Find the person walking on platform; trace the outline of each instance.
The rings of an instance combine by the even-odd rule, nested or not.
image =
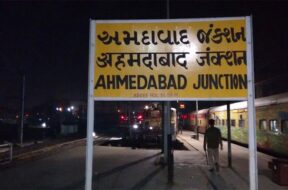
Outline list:
[[[213,119],[209,119],[208,123],[210,127],[207,129],[205,134],[204,137],[203,147],[205,152],[206,152],[206,148],[208,148],[208,162],[211,168],[208,170],[212,172],[215,170],[218,172],[219,172],[219,144],[222,151],[223,149],[223,147],[221,133],[219,129],[215,127],[214,126],[215,122]]]

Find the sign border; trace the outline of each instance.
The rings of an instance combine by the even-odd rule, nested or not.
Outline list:
[[[202,22],[215,21],[236,20],[245,20],[246,23],[247,21],[247,17],[243,16],[241,17],[227,17],[199,18],[190,18],[168,19],[142,19],[136,20],[138,19],[126,20],[93,20],[89,21],[92,22],[95,29],[93,39],[96,40],[96,36],[95,35],[97,24],[103,24],[108,23],[106,24],[121,23],[171,23],[178,22],[176,23],[187,22]],[[144,97],[139,98],[113,97],[97,97],[93,96],[94,100],[105,101],[194,101],[198,100],[205,101],[241,101],[249,99],[246,97],[221,98],[216,98],[214,97],[210,98],[204,97],[206,98],[199,98],[195,97],[191,98],[182,98],[184,97],[174,98],[176,97],[170,98],[167,97],[163,98],[142,98]],[[92,52],[93,56],[97,49],[97,48],[94,40],[93,44],[94,44],[92,48],[94,52]],[[93,62],[88,64],[93,64],[93,73],[95,70],[95,64],[94,66],[95,57],[93,57]],[[248,75],[248,62],[247,64],[247,77]],[[247,88],[247,97],[248,95],[248,86]],[[92,78],[94,85],[94,77],[93,80]],[[91,65],[89,65],[90,69]],[[247,33],[247,28],[246,31]]]
[[[104,24],[105,23],[109,24],[116,23],[148,23],[146,22],[153,23],[160,23],[158,22],[165,23],[169,23],[178,22],[176,23],[183,22],[190,22],[188,21],[199,22],[217,21],[234,20],[246,20],[246,17],[244,16],[240,17],[221,17],[203,18],[188,18],[170,19],[142,19],[136,20],[138,19],[124,20],[91,20],[92,22]]]

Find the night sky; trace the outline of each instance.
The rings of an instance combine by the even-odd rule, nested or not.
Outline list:
[[[20,107],[21,87],[21,80],[20,73],[24,71],[26,75],[26,107],[29,108],[56,99],[81,100],[86,101],[87,93],[88,65],[88,51],[89,19],[166,19],[166,1],[141,0],[131,1],[115,1],[109,0],[105,1],[74,2],[39,1],[16,1],[12,2],[0,1],[0,107],[16,108]],[[288,75],[288,34],[287,30],[288,16],[288,3],[277,1],[258,1],[254,2],[242,1],[188,1],[170,0],[170,18],[196,18],[242,16],[253,14],[254,41],[255,75],[256,82],[279,76]]]

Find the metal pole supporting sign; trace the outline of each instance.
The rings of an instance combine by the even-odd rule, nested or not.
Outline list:
[[[87,124],[87,132],[86,153],[86,163],[85,184],[85,190],[91,190],[92,188],[92,180],[93,160],[93,140],[94,120],[94,96],[93,92],[94,88],[94,68],[93,63],[94,65],[95,40],[95,36],[96,26],[95,21],[90,20],[90,26],[89,47],[89,61],[88,92],[88,97]]]
[[[258,176],[257,158],[256,137],[255,139],[256,135],[255,108],[254,99],[255,99],[254,90],[254,67],[253,46],[252,25],[252,17],[247,15],[246,20],[246,24],[247,46],[247,66],[248,88],[248,111],[249,141],[249,166],[250,186],[250,190],[258,190]]]

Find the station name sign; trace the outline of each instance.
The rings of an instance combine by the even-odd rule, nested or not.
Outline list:
[[[95,45],[93,53],[94,81],[94,99],[105,100],[126,100],[174,100],[209,99],[247,99],[247,70],[245,17],[241,18],[204,19],[186,20],[144,20],[114,21],[92,21],[95,28],[94,40]]]

